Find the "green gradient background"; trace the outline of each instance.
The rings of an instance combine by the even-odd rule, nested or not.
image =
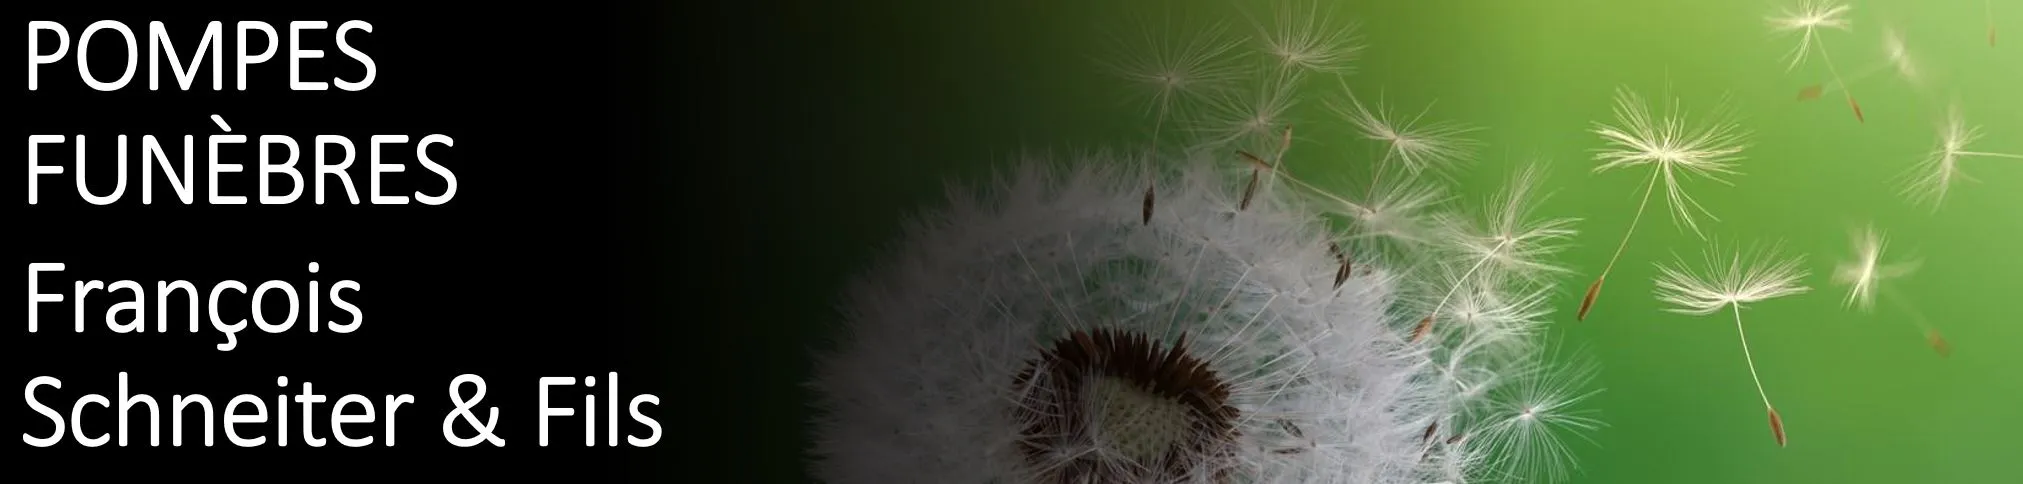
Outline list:
[[[1848,73],[1883,61],[1882,26],[1897,28],[1926,72],[1923,85],[1909,85],[1885,71],[1852,82],[1868,118],[1860,125],[1834,93],[1807,104],[1793,100],[1800,87],[1826,80],[1817,61],[1787,73],[1783,57],[1798,39],[1773,35],[1765,19],[1784,4],[1770,1],[1428,0],[1342,3],[1341,10],[1361,22],[1366,49],[1349,84],[1411,109],[1438,100],[1433,116],[1483,126],[1481,156],[1465,179],[1464,196],[1485,195],[1516,161],[1547,161],[1556,193],[1541,213],[1582,218],[1581,236],[1562,261],[1578,271],[1564,279],[1556,332],[1600,358],[1603,393],[1589,403],[1610,426],[1594,435],[1597,445],[1576,442],[1584,483],[2014,482],[2023,476],[2023,319],[2015,311],[2023,286],[2023,161],[1979,160],[1963,166],[1979,183],[1960,182],[1937,213],[1897,196],[1898,179],[1932,147],[1946,103],[1956,98],[1987,135],[1975,150],[2023,153],[2023,2],[1995,6],[2011,33],[1998,48],[1987,46],[1980,0],[1852,1],[1854,31],[1825,33],[1825,46]],[[752,167],[752,189],[791,197],[746,203],[731,215],[793,223],[793,230],[771,230],[751,251],[798,273],[752,289],[786,303],[754,306],[722,345],[756,365],[739,374],[737,403],[723,417],[741,423],[740,455],[721,463],[754,482],[794,482],[805,478],[807,349],[831,329],[835,293],[896,230],[900,214],[936,199],[944,177],[976,175],[1022,149],[1077,149],[1142,139],[1147,118],[1119,98],[1125,85],[1100,73],[1090,59],[1105,23],[1128,9],[1164,9],[1168,2],[1043,1],[1013,2],[896,1],[798,6],[777,20],[818,30],[775,70],[808,78],[805,90],[781,95],[813,115],[774,123],[787,143],[752,147],[755,159],[808,159],[790,173]],[[1629,223],[1643,179],[1638,171],[1591,174],[1590,152],[1601,146],[1589,123],[1608,119],[1612,91],[1622,85],[1656,96],[1666,88],[1698,112],[1727,96],[1753,140],[1732,187],[1698,181],[1689,188],[1721,221],[1703,227],[1725,242],[1784,242],[1789,252],[1806,254],[1813,293],[1759,304],[1744,312],[1762,378],[1786,420],[1791,446],[1776,447],[1748,377],[1730,319],[1663,314],[1650,295],[1653,262],[1698,253],[1704,242],[1670,224],[1656,201],[1588,322],[1571,321],[1582,291]],[[1884,298],[1874,315],[1845,310],[1828,276],[1835,261],[1849,256],[1848,230],[1871,220],[1892,236],[1896,256],[1922,256],[1924,268],[1894,286],[1944,332],[1955,347],[1951,359],[1936,356],[1896,302]],[[1356,168],[1369,146],[1351,138],[1348,127],[1309,102],[1294,113],[1308,142],[1295,147],[1291,170],[1312,177]],[[1188,0],[1179,9],[1226,13],[1226,4]]]

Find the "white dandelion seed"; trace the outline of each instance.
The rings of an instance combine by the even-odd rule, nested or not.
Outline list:
[[[1437,444],[1429,454],[1436,466],[1436,470],[1432,484],[1465,484],[1476,482],[1474,473],[1480,473],[1482,468],[1491,461],[1491,457],[1487,451],[1466,437],[1458,435],[1448,441]],[[1484,479],[1484,482],[1498,482],[1493,479]]]
[[[1830,29],[1846,31],[1851,29],[1851,22],[1845,17],[1853,8],[1834,0],[1803,0],[1795,7],[1785,7],[1776,15],[1769,18],[1774,30],[1781,32],[1800,32],[1800,42],[1788,55],[1790,62],[1788,69],[1796,69],[1813,51],[1819,51],[1821,56],[1825,56],[1822,44],[1819,39],[1819,29]]]
[[[1499,278],[1464,278],[1455,265],[1442,265],[1443,282],[1456,289],[1457,294],[1442,313],[1443,321],[1450,321],[1465,334],[1463,342],[1455,346],[1464,353],[1504,346],[1514,346],[1520,349],[1530,349],[1521,345],[1527,342],[1542,329],[1543,323],[1551,313],[1546,303],[1551,293],[1551,286],[1537,285],[1527,288],[1517,282]]]
[[[1452,199],[1441,186],[1406,177],[1399,177],[1385,183],[1371,185],[1370,190],[1355,194],[1338,194],[1307,185],[1308,190],[1316,195],[1316,209],[1324,213],[1346,218],[1354,229],[1352,237],[1380,239],[1407,244],[1426,244],[1438,234],[1433,234],[1433,225],[1430,221],[1432,209]]]
[[[1654,293],[1659,302],[1673,306],[1666,311],[1691,315],[1708,315],[1726,308],[1733,309],[1737,332],[1752,379],[1769,415],[1771,428],[1778,444],[1783,447],[1787,441],[1783,421],[1768,397],[1757,371],[1742,322],[1741,311],[1744,305],[1807,292],[1811,289],[1802,283],[1808,272],[1801,267],[1802,257],[1785,258],[1778,254],[1775,247],[1722,254],[1717,248],[1706,251],[1704,266],[1690,267],[1682,257],[1677,264],[1660,264]]]
[[[1908,81],[1915,82],[1919,79],[1919,70],[1910,53],[1909,49],[1901,35],[1894,29],[1885,29],[1884,35],[1885,49],[1889,64],[1894,67],[1899,76]]]
[[[1589,313],[1607,277],[1621,257],[1644,215],[1652,194],[1662,181],[1666,192],[1665,200],[1675,223],[1703,237],[1695,213],[1719,220],[1686,192],[1682,179],[1696,177],[1727,185],[1724,176],[1740,174],[1734,169],[1747,145],[1747,133],[1718,108],[1706,119],[1691,121],[1677,98],[1670,99],[1666,108],[1655,112],[1634,90],[1619,88],[1614,107],[1615,124],[1596,123],[1592,132],[1600,136],[1606,144],[1593,158],[1601,163],[1592,170],[1599,173],[1615,169],[1648,166],[1651,173],[1632,219],[1609,262],[1588,289],[1577,315],[1577,320],[1584,320]]]
[[[1592,360],[1575,357],[1566,362],[1554,361],[1556,351],[1539,352],[1524,363],[1526,370],[1490,392],[1487,406],[1480,411],[1484,424],[1476,439],[1498,457],[1488,466],[1501,480],[1563,482],[1569,478],[1578,461],[1568,441],[1575,437],[1594,443],[1588,434],[1605,426],[1584,403],[1599,393],[1589,385],[1598,368]]]
[[[1221,94],[1206,98],[1203,110],[1193,129],[1199,136],[1201,148],[1234,147],[1247,150],[1264,151],[1261,147],[1273,147],[1279,144],[1285,127],[1293,121],[1286,117],[1298,101],[1297,88],[1302,75],[1299,71],[1281,71],[1265,74],[1245,88],[1226,90]]]
[[[1852,236],[1852,259],[1844,260],[1837,264],[1833,273],[1833,282],[1846,287],[1848,292],[1843,301],[1844,305],[1864,312],[1873,311],[1879,293],[1900,304],[1909,317],[1909,321],[1918,329],[1929,345],[1942,356],[1949,355],[1950,347],[1946,340],[1910,302],[1883,284],[1888,281],[1911,275],[1920,265],[1918,261],[1884,262],[1884,256],[1889,247],[1889,238],[1872,226],[1866,226]]]
[[[1349,217],[1360,230],[1359,236],[1374,237],[1409,243],[1428,243],[1429,221],[1432,209],[1449,200],[1450,196],[1438,185],[1401,177],[1385,183],[1372,185],[1370,191],[1364,192],[1359,204],[1324,204],[1322,210]]]
[[[1422,458],[1425,425],[1449,413],[1447,391],[1385,313],[1394,292],[1383,267],[1371,268],[1338,285],[1328,229],[1292,198],[1266,193],[1238,211],[1239,183],[1203,157],[1176,171],[1155,170],[1100,155],[1062,167],[1029,162],[984,192],[954,192],[949,208],[922,217],[888,259],[847,293],[847,331],[836,350],[822,355],[814,383],[822,416],[817,425],[815,475],[829,483],[1099,482],[1427,482],[1436,469]],[[1157,179],[1162,196],[1151,224],[1138,223],[1138,180]]]
[[[1955,180],[1975,181],[1961,170],[1959,162],[1971,158],[1994,158],[2023,160],[2023,155],[1969,150],[1969,146],[1983,137],[1979,126],[1967,124],[1957,102],[1949,108],[1947,118],[1940,129],[1939,140],[1931,152],[1921,160],[1907,177],[1908,181],[1901,192],[1915,202],[1929,204],[1935,210],[1942,204]]]
[[[1170,17],[1156,27],[1145,21],[1132,22],[1122,30],[1127,34],[1110,41],[1114,53],[1098,61],[1110,72],[1144,88],[1146,109],[1154,115],[1153,145],[1157,145],[1160,132],[1167,121],[1181,110],[1183,101],[1198,99],[1228,88],[1242,77],[1234,54],[1241,40],[1230,34],[1226,26],[1216,23],[1200,26],[1176,26]]]
[[[1409,177],[1398,177],[1382,184],[1370,183],[1369,190],[1356,194],[1344,194],[1321,187],[1293,176],[1272,160],[1240,151],[1239,156],[1245,158],[1254,168],[1266,169],[1275,174],[1274,179],[1288,182],[1315,201],[1314,208],[1322,213],[1348,219],[1353,229],[1350,237],[1356,239],[1380,239],[1408,245],[1416,245],[1428,242],[1439,234],[1434,233],[1435,224],[1429,220],[1431,209],[1451,199],[1440,186]],[[1384,167],[1380,166],[1372,178],[1381,178]]]
[[[1373,110],[1362,102],[1344,84],[1341,98],[1329,100],[1328,105],[1332,111],[1349,122],[1364,138],[1385,144],[1385,152],[1378,165],[1396,161],[1414,176],[1429,170],[1438,170],[1468,157],[1479,143],[1466,137],[1480,128],[1452,121],[1429,121],[1424,118],[1433,109],[1431,104],[1408,119],[1389,107],[1380,99]]]
[[[1454,254],[1450,262],[1468,267],[1458,279],[1463,283],[1452,286],[1433,305],[1414,333],[1414,340],[1425,337],[1432,323],[1440,318],[1452,298],[1474,277],[1511,277],[1534,283],[1549,274],[1566,271],[1550,261],[1577,232],[1573,227],[1579,219],[1536,217],[1534,203],[1542,203],[1545,194],[1538,192],[1544,175],[1538,164],[1521,167],[1505,185],[1503,189],[1472,217],[1446,216],[1441,224]]]
[[[1273,59],[1278,68],[1284,70],[1297,70],[1342,75],[1354,72],[1352,64],[1365,48],[1358,33],[1359,25],[1353,22],[1340,22],[1332,9],[1323,7],[1318,1],[1287,0],[1275,8],[1270,22],[1253,22],[1256,26],[1263,53]]]
[[[1852,8],[1832,0],[1805,0],[1796,8],[1786,8],[1778,15],[1770,18],[1773,29],[1779,32],[1789,32],[1796,31],[1801,33],[1800,43],[1789,56],[1792,60],[1786,71],[1797,68],[1811,53],[1816,52],[1828,69],[1834,85],[1840,89],[1858,122],[1865,122],[1863,111],[1851,90],[1823,45],[1822,37],[1818,34],[1821,29],[1850,30],[1851,22],[1844,17]],[[1816,88],[1809,87],[1801,95],[1801,99],[1806,99],[1811,92],[1818,92]]]

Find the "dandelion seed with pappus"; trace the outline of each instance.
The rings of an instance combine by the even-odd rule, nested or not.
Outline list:
[[[1606,266],[1588,288],[1577,313],[1577,320],[1584,320],[1594,306],[1607,278],[1628,246],[1641,221],[1652,195],[1662,183],[1673,220],[1698,235],[1702,235],[1694,213],[1714,217],[1687,192],[1681,180],[1691,176],[1725,184],[1723,176],[1739,174],[1734,169],[1746,147],[1747,133],[1718,109],[1707,118],[1690,122],[1678,99],[1672,99],[1659,111],[1654,111],[1634,90],[1618,89],[1614,106],[1615,124],[1597,123],[1592,132],[1601,136],[1607,145],[1595,154],[1595,160],[1602,162],[1592,170],[1599,173],[1621,168],[1649,166],[1652,171],[1629,226]]]
[[[1783,420],[1768,397],[1756,368],[1742,321],[1742,305],[1805,293],[1811,289],[1801,282],[1809,275],[1801,266],[1802,258],[1781,256],[1775,247],[1724,252],[1712,247],[1705,253],[1703,265],[1690,265],[1682,258],[1675,264],[1659,264],[1655,295],[1659,302],[1672,306],[1666,311],[1690,315],[1710,315],[1725,308],[1733,310],[1737,332],[1751,377],[1768,413],[1773,434],[1780,448],[1788,442]]]
[[[1884,282],[1905,277],[1915,272],[1920,264],[1916,261],[1896,262],[1884,262],[1883,257],[1889,246],[1888,238],[1871,225],[1853,233],[1852,239],[1852,258],[1838,263],[1833,272],[1833,282],[1847,287],[1847,294],[1843,301],[1843,305],[1864,312],[1873,311],[1879,294],[1892,299],[1900,305],[1931,347],[1943,357],[1950,353],[1950,344],[1907,299],[1897,295],[1893,290],[1884,286]]]
[[[1935,212],[1949,193],[1952,184],[1958,180],[1974,181],[1959,167],[1962,161],[1975,158],[2016,160],[2023,161],[2023,154],[1977,151],[1970,150],[1969,146],[1983,138],[1980,126],[1967,124],[1959,105],[1955,103],[1949,107],[1948,115],[1941,127],[1938,140],[1932,150],[1914,168],[1906,177],[1907,181],[1901,192],[1913,201],[1930,205]]]

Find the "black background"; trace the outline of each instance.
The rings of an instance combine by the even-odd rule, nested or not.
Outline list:
[[[39,89],[17,98],[18,142],[31,134],[85,135],[94,191],[111,190],[117,134],[130,135],[129,182],[123,199],[111,206],[88,206],[70,188],[75,170],[42,179],[41,204],[25,205],[15,229],[19,269],[32,262],[66,262],[68,272],[43,277],[43,292],[66,292],[73,280],[191,281],[203,289],[220,280],[305,282],[307,262],[321,262],[319,281],[358,280],[365,323],[351,334],[243,331],[232,352],[213,349],[222,336],[207,327],[190,334],[178,311],[168,333],[113,334],[98,321],[103,302],[89,309],[85,334],[72,333],[70,303],[44,305],[39,333],[13,329],[11,381],[22,386],[37,375],[60,378],[64,387],[39,391],[37,399],[67,415],[72,401],[89,392],[116,398],[116,372],[129,372],[134,392],[151,394],[166,408],[173,394],[209,395],[220,414],[227,399],[246,392],[271,400],[308,382],[331,400],[356,392],[381,405],[386,394],[413,394],[417,403],[400,408],[397,446],[341,447],[334,439],[314,449],[301,440],[299,405],[290,403],[290,446],[267,446],[239,449],[218,430],[216,448],[199,447],[201,434],[189,432],[183,448],[169,447],[167,421],[161,448],[150,448],[137,415],[128,447],[83,448],[68,436],[53,448],[31,448],[15,435],[48,436],[52,425],[22,402],[10,405],[9,461],[32,476],[48,470],[93,482],[128,477],[192,477],[215,481],[456,478],[571,481],[663,477],[724,481],[715,462],[737,444],[704,408],[736,405],[710,346],[708,293],[689,283],[724,269],[684,263],[682,244],[710,247],[725,218],[680,211],[712,196],[708,154],[676,158],[666,148],[686,139],[710,139],[720,124],[673,133],[671,104],[708,114],[722,98],[670,99],[686,72],[709,72],[713,44],[677,42],[729,12],[693,12],[581,2],[523,7],[325,2],[309,6],[48,2],[17,9],[16,29],[33,20],[59,21],[71,32],[71,58],[42,68]],[[194,135],[200,173],[213,113],[222,116],[238,135],[286,134],[306,146],[314,135],[345,135],[361,148],[352,179],[365,191],[365,139],[374,134],[449,135],[456,146],[434,148],[430,156],[456,172],[459,192],[448,205],[350,205],[339,197],[315,206],[312,192],[286,206],[206,204],[207,181],[199,174],[196,205],[174,203],[158,178],[155,205],[140,205],[138,137],[150,133],[179,146],[181,135]],[[554,420],[549,448],[537,447],[537,377],[598,375],[601,415],[606,371],[620,372],[621,401],[649,392],[663,403],[644,410],[661,423],[661,441],[653,448],[585,448],[576,418]],[[227,68],[233,60],[236,20],[262,20],[274,25],[285,43],[272,61],[250,67],[250,90],[236,91],[236,73],[227,71],[222,93],[209,89],[210,64],[187,93],[176,88],[165,64],[162,91],[147,90],[146,22],[164,21],[182,57],[188,58],[206,21],[222,21]],[[75,73],[76,40],[91,21],[123,20],[139,38],[143,57],[133,82],[117,92],[90,91]],[[363,92],[287,90],[287,21],[325,20],[331,29],[304,34],[305,47],[323,49],[326,57],[304,61],[304,80],[357,79],[362,70],[334,46],[336,26],[351,19],[371,21],[374,31],[348,37],[377,62],[378,78]],[[453,448],[440,434],[452,377],[479,374],[489,386],[481,406],[498,406],[504,447]],[[409,144],[384,155],[408,171],[387,176],[386,193],[440,193],[441,183],[414,161]],[[258,187],[252,143],[225,150],[249,171],[222,175],[225,194],[252,196]],[[123,59],[118,36],[107,30],[93,39],[94,71],[111,80]],[[93,409],[84,423],[92,434],[116,430],[112,410]],[[70,164],[72,145],[44,147],[42,164]],[[648,429],[630,421],[621,402],[621,434],[644,435]],[[581,406],[580,394],[564,390],[554,395],[557,405]],[[328,439],[328,401],[318,406],[319,435]],[[277,375],[292,380],[286,390],[274,386]]]
[[[17,435],[47,436],[51,424],[23,403],[9,404],[7,456],[32,476],[49,469],[86,481],[141,477],[244,481],[357,480],[795,482],[806,481],[809,354],[835,330],[837,293],[899,231],[898,215],[939,198],[946,174],[974,169],[1083,112],[1078,106],[1109,106],[1120,101],[1084,89],[1087,79],[1042,74],[1085,53],[1042,20],[1087,2],[983,2],[782,0],[771,2],[570,2],[526,5],[413,2],[118,3],[65,1],[14,5],[16,29],[35,19],[62,22],[76,38],[93,20],[119,19],[144,37],[148,20],[164,21],[185,56],[207,22],[267,21],[285,34],[288,20],[325,20],[332,28],[304,39],[327,57],[304,62],[305,79],[356,78],[361,72],[327,37],[345,20],[369,20],[374,32],[350,37],[377,62],[378,78],[365,91],[290,92],[284,54],[250,69],[251,90],[211,92],[206,70],[192,90],[147,91],[144,60],[134,84],[117,92],[90,91],[67,60],[43,68],[40,90],[17,97],[17,151],[29,134],[86,135],[92,180],[110,180],[114,135],[209,136],[214,113],[246,136],[342,134],[361,144],[373,134],[450,135],[457,145],[432,152],[460,181],[455,201],[443,206],[316,205],[307,199],[285,206],[139,205],[137,180],[115,206],[87,206],[70,190],[72,174],[44,177],[44,202],[21,208],[17,264],[64,262],[69,272],[43,278],[55,291],[85,280],[303,281],[308,261],[322,263],[318,281],[356,280],[367,321],[355,334],[240,332],[240,348],[219,353],[215,331],[113,335],[96,323],[73,335],[69,304],[45,305],[41,333],[8,332],[13,384],[48,375],[66,383],[37,396],[61,412],[83,393],[113,394],[118,371],[129,371],[136,390],[158,398],[200,392],[220,402],[240,394],[275,396],[277,375],[329,396],[413,394],[418,402],[400,409],[398,447],[304,447],[295,429],[289,447],[179,447],[29,447]],[[657,446],[584,449],[575,418],[556,419],[549,448],[536,447],[538,377],[601,375],[619,371],[622,399],[653,393],[663,437]],[[467,372],[487,379],[485,406],[499,406],[505,448],[450,446],[440,434],[450,380]],[[388,192],[438,192],[442,187],[401,149],[391,152],[409,171],[388,176]],[[108,35],[94,39],[96,73],[116,74],[124,53]],[[224,174],[226,194],[254,195],[254,174]],[[45,164],[69,163],[68,145],[43,148]],[[110,412],[94,408],[87,429],[108,429]],[[251,146],[225,152],[251,168]],[[643,434],[646,428],[621,419],[624,434]],[[579,404],[581,396],[564,391],[556,403]]]

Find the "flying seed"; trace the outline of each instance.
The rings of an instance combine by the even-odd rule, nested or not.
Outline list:
[[[1592,307],[1602,287],[1605,277],[1603,276],[1594,281],[1588,289],[1581,305],[1577,313],[1577,321],[1584,321]]]
[[[1927,335],[1930,346],[1942,357],[1949,357],[1951,350],[1949,343],[1935,330],[1928,330]]]
[[[1148,226],[1153,213],[1155,202],[1155,186],[1148,186],[1143,200],[1142,211],[1142,223]]]
[[[1415,343],[1423,339],[1430,331],[1434,317],[1433,315],[1429,315],[1420,321],[1414,331],[1411,341]]]
[[[1768,408],[1770,424],[1779,446],[1784,447],[1787,443],[1787,438],[1783,423],[1780,414],[1773,408]]]
[[[1824,86],[1820,84],[1814,84],[1801,89],[1797,98],[1800,101],[1807,101],[1819,98],[1824,93]]]

